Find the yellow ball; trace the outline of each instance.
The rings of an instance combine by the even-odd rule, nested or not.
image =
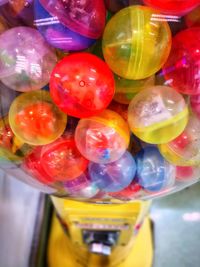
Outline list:
[[[58,107],[52,102],[49,92],[40,90],[24,93],[17,97],[12,103],[9,112],[9,120],[10,126],[15,135],[21,140],[26,143],[32,145],[43,145],[48,144],[54,141],[61,136],[65,129],[67,120],[67,115],[60,111]]]
[[[163,66],[167,59],[171,48],[171,32],[168,23],[160,13],[148,7],[136,5],[123,9],[111,18],[107,24],[103,36],[102,47],[105,60],[113,72],[124,78],[137,80],[146,78],[154,74]]]

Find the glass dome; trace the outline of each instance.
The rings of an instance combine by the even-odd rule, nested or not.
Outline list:
[[[10,175],[46,193],[65,198],[71,198],[82,201],[114,203],[159,197],[175,192],[198,182],[200,175],[200,28],[199,1],[141,1],[108,0],[64,1],[54,0],[10,1],[2,0],[0,4],[0,168]]]

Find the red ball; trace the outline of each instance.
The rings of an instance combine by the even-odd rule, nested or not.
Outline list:
[[[44,169],[41,163],[41,151],[42,147],[36,147],[32,152],[32,153],[27,156],[24,160],[21,167],[30,175],[32,176],[39,181],[44,184],[50,184],[55,180],[50,176],[49,176],[47,172]]]
[[[118,192],[110,193],[109,194],[111,197],[123,200],[130,200],[136,198],[140,191],[141,191],[142,187],[134,180],[129,186]]]
[[[52,73],[50,81],[50,92],[53,99],[57,106],[64,112],[69,115],[80,118],[88,117],[99,113],[107,107],[111,101],[113,97],[114,93],[114,78],[112,73],[104,61],[93,55],[88,53],[77,53],[65,57],[57,64]]]
[[[171,15],[183,15],[187,13],[199,5],[199,0],[144,0],[144,3],[154,8],[158,9],[164,13],[167,13]]]
[[[59,181],[66,181],[77,177],[81,175],[86,169],[88,165],[88,161],[81,155],[77,148],[75,144],[74,138],[70,135],[70,136],[63,137],[48,145],[43,146],[41,154],[41,163],[44,169],[54,180]]]
[[[165,77],[168,81],[171,86],[181,93],[191,95],[195,95],[200,94],[200,27],[195,27],[197,28],[192,28],[179,32],[173,39],[171,52],[167,61],[163,68],[163,73]]]

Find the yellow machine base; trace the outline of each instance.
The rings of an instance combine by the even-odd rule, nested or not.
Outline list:
[[[50,235],[48,251],[48,267],[80,267],[82,266],[73,255],[71,248],[70,241],[64,232],[57,218],[54,216]],[[138,234],[133,247],[129,255],[124,262],[116,266],[118,267],[151,267],[153,260],[153,249],[151,229],[150,220],[147,218]],[[91,254],[87,267],[107,267],[111,266],[106,260],[105,256]]]

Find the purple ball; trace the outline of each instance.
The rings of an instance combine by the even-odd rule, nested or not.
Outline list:
[[[71,1],[67,7],[74,5],[74,13],[70,14],[65,6],[64,2],[55,0],[50,2],[47,1],[35,0],[35,24],[40,32],[45,38],[49,44],[56,48],[66,51],[78,51],[86,49],[94,43],[99,36],[97,36],[84,30],[86,27],[91,28],[91,25],[86,25],[88,24],[86,21],[85,25],[79,26],[79,29],[77,31],[77,26],[73,21],[75,14],[79,11],[79,18],[84,18],[84,16],[90,17],[87,12],[84,8],[90,5],[91,7],[91,3],[86,3],[92,1],[88,0],[85,2]],[[83,5],[83,7],[78,9],[78,5]],[[103,0],[97,0],[100,2]],[[80,23],[78,20],[77,24]],[[103,29],[104,22],[102,27]]]

